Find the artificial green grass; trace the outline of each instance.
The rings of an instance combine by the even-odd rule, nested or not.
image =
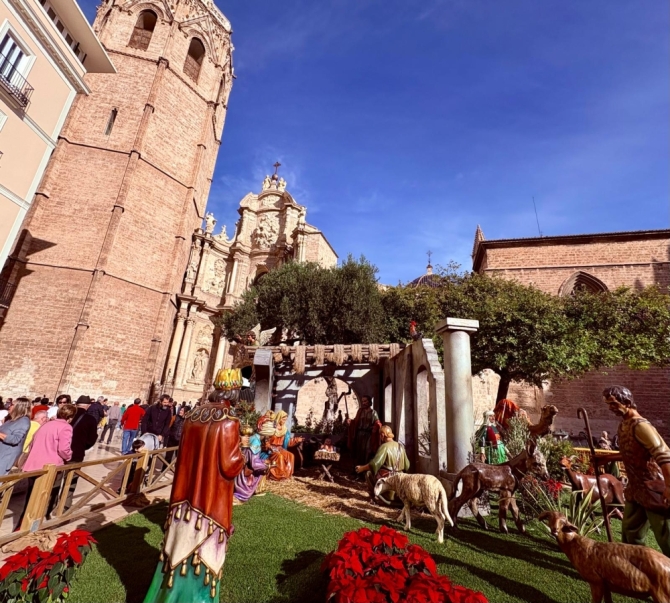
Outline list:
[[[235,532],[228,551],[221,588],[221,601],[227,603],[307,603],[324,601],[326,582],[319,570],[325,553],[333,550],[344,532],[364,526],[379,527],[345,517],[330,515],[268,493],[234,509]],[[530,601],[534,603],[590,602],[590,591],[555,544],[545,536],[546,530],[537,523],[530,523],[526,537],[513,532],[504,537],[495,527],[485,532],[471,520],[461,520],[458,531],[450,534],[441,546],[436,540],[434,519],[414,515],[410,540],[426,548],[436,560],[440,572],[449,576],[455,582],[484,593],[491,603]],[[73,603],[134,603],[142,601],[156,566],[167,506],[150,507],[94,534],[99,543],[88,557],[73,586],[69,600]],[[497,519],[489,518],[490,526],[497,525]],[[615,595],[615,602],[629,601]],[[620,522],[614,522],[615,532],[620,527]],[[397,523],[391,527],[402,529]]]

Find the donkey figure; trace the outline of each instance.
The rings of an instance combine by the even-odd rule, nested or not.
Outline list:
[[[519,454],[507,462],[499,465],[490,465],[482,463],[472,463],[468,465],[459,472],[454,483],[453,494],[457,491],[458,484],[462,481],[462,493],[451,500],[449,504],[449,512],[456,526],[458,513],[466,502],[482,528],[487,529],[487,525],[478,508],[479,498],[485,490],[499,491],[499,528],[504,533],[508,533],[506,522],[508,508],[511,509],[514,520],[520,533],[525,533],[525,528],[520,518],[519,511],[514,495],[518,487],[520,479],[527,473],[533,473],[543,480],[549,478],[545,458],[538,448],[533,440],[528,440],[525,449]]]

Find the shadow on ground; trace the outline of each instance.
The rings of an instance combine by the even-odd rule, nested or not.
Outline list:
[[[293,559],[283,560],[281,568],[281,573],[276,576],[278,595],[270,600],[270,603],[284,603],[298,601],[325,601],[325,594],[327,586],[326,576],[319,571],[325,555],[323,552],[311,549],[299,552]]]
[[[141,603],[148,589],[158,561],[159,549],[147,542],[146,535],[152,531],[148,528],[129,524],[121,525],[113,523],[100,530],[94,535],[98,543],[97,550],[104,559],[116,572],[127,593],[126,603]],[[149,521],[161,527],[165,520],[167,508],[163,505],[149,507],[137,513]]]

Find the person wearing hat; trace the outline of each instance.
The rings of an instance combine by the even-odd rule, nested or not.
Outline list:
[[[154,577],[145,598],[145,603],[209,602],[220,600],[219,589],[228,542],[233,533],[232,516],[234,480],[244,467],[245,460],[241,450],[240,425],[232,407],[239,400],[240,374],[230,384],[236,388],[216,390],[210,399],[195,409],[185,420],[176,464],[168,514],[167,529]]]

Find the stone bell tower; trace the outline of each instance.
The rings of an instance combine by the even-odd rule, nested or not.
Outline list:
[[[5,395],[105,394],[112,400],[146,396],[162,372],[176,309],[175,303],[188,261],[193,231],[201,225],[223,129],[232,82],[230,23],[211,0],[105,0],[100,6],[93,26],[116,67],[118,74],[90,74],[85,78],[93,93],[79,96],[69,115],[15,249],[3,274],[17,287],[0,328],[0,390]]]

